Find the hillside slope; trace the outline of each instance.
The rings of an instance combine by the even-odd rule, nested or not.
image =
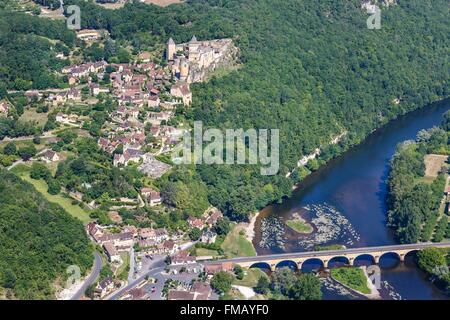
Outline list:
[[[68,275],[65,271],[69,265],[78,265],[82,273],[92,266],[93,258],[92,249],[81,222],[72,217],[59,206],[49,202],[28,183],[23,181],[13,174],[6,171],[0,171],[0,287],[8,289],[7,298],[32,299],[47,299],[54,298],[54,285],[56,280],[64,281]]]

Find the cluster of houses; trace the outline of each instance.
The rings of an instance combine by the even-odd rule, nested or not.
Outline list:
[[[110,114],[110,121],[106,122],[103,129],[104,135],[98,142],[99,146],[108,153],[113,154],[118,146],[122,146],[123,151],[114,155],[113,166],[125,166],[132,162],[143,162],[140,170],[145,174],[153,178],[159,178],[171,167],[154,159],[151,154],[140,151],[147,146],[155,148],[160,146],[159,153],[167,151],[181,140],[184,131],[166,124],[174,115],[173,108],[182,102],[186,105],[190,104],[192,97],[188,86],[179,87],[177,83],[173,84],[170,75],[161,67],[150,61],[150,53],[142,52],[139,56],[137,64],[112,64],[115,71],[110,74],[110,78],[112,86],[112,93],[117,99],[119,107]],[[146,139],[148,135],[160,142],[147,143]],[[166,87],[175,87],[172,97],[167,91]],[[161,93],[165,93],[170,101],[162,101]]]
[[[206,277],[206,281],[198,281],[186,286],[181,285],[168,291],[167,300],[207,300],[213,298],[209,280],[217,273],[222,271],[233,272],[233,264],[226,262],[211,263],[206,265],[198,264],[197,257],[190,255],[189,251],[180,249],[179,244],[183,237],[183,233],[179,232],[171,235],[165,228],[137,228],[133,226],[123,226],[119,232],[110,232],[108,227],[99,226],[94,221],[86,225],[86,231],[93,241],[102,246],[108,258],[114,274],[123,263],[123,253],[128,254],[133,247],[136,251],[136,257],[147,257],[155,255],[165,255],[170,256],[170,262],[172,266],[190,267],[185,270],[191,270],[195,273],[202,272]],[[218,209],[212,207],[207,210],[201,218],[190,218],[188,222],[191,228],[196,227],[204,230],[203,237],[213,233],[212,228],[223,215]],[[95,296],[101,299],[109,294],[122,284],[109,277],[99,282],[94,290]],[[120,299],[127,300],[145,300],[149,298],[149,293],[143,288],[138,286],[126,292]],[[141,193],[148,202],[153,201],[157,202],[161,201],[159,193],[150,188],[142,188]],[[211,235],[203,242],[212,243]]]
[[[169,300],[207,300],[211,297],[212,291],[210,284],[205,282],[196,281],[188,288],[178,288],[175,290],[169,290],[167,298]]]
[[[217,234],[213,231],[212,227],[216,224],[218,220],[222,218],[223,216],[222,212],[218,208],[212,207],[205,211],[205,212],[200,218],[194,217],[189,217],[187,221],[191,229],[192,228],[197,228],[203,231],[201,238],[200,237],[201,242],[208,244],[214,243],[216,240]]]
[[[107,277],[98,283],[94,290],[94,295],[99,298],[103,298],[111,292],[112,292],[115,287],[115,283],[112,277]]]
[[[209,300],[212,296],[212,290],[208,280],[209,280],[217,273],[222,271],[232,273],[234,265],[230,262],[222,262],[224,263],[206,264],[203,268],[203,273],[206,275],[207,281],[195,281],[191,286],[186,288],[181,286],[177,288],[168,291],[167,300]],[[172,264],[174,260],[174,257],[172,257]]]
[[[94,222],[91,222],[86,226],[86,230],[89,236],[98,244],[103,247],[109,261],[113,264],[119,265],[122,263],[121,252],[129,252],[136,243],[140,249],[139,255],[147,255],[160,254],[171,255],[178,251],[179,247],[177,243],[181,235],[177,234],[170,236],[168,232],[165,228],[137,228],[133,226],[124,226],[120,232],[116,233],[109,232],[107,228],[99,225]]]
[[[169,240],[169,235],[165,228],[160,228],[156,229],[150,228],[141,228],[138,233],[138,244],[145,254],[168,253],[172,253],[176,250],[176,246],[174,242]]]
[[[81,121],[79,120],[79,116],[75,114],[69,114],[69,115],[62,112],[58,112],[55,117],[55,121],[64,125],[67,125],[76,127],[80,127],[83,125],[83,121]]]
[[[68,76],[69,85],[72,86],[80,82],[80,80],[84,77],[87,79],[90,75],[95,74],[101,79],[103,79],[104,72],[108,62],[102,61],[97,62],[92,62],[84,63],[80,65],[75,65],[63,67],[61,71],[62,73]]]
[[[106,30],[85,29],[77,31],[76,35],[78,39],[88,42],[91,42],[100,40],[108,35],[108,31]]]
[[[116,265],[116,266],[121,264],[122,260],[120,252],[127,252],[133,247],[136,231],[134,227],[129,226],[125,228],[121,232],[117,233],[111,233],[105,228],[98,225],[94,222],[90,222],[86,227],[87,233],[95,242],[103,247],[108,257],[109,261]]]

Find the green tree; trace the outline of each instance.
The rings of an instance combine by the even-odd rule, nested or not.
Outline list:
[[[242,280],[244,277],[244,271],[242,267],[238,265],[236,265],[233,270],[235,275],[238,280]]]
[[[214,227],[214,229],[218,235],[225,235],[229,233],[231,227],[229,218],[225,217],[220,219],[219,219]]]
[[[263,294],[267,294],[270,288],[270,282],[268,278],[263,276],[261,276],[258,280],[256,287],[254,289],[256,293]]]
[[[229,273],[224,271],[220,271],[214,275],[211,281],[211,286],[217,291],[222,294],[228,292],[231,288],[232,283],[234,279],[233,275]]]
[[[37,151],[34,145],[25,145],[27,146],[20,147],[18,151],[19,156],[24,160],[26,161],[36,155]]]
[[[17,153],[17,149],[15,144],[12,142],[8,142],[5,146],[3,150],[3,153],[7,155],[15,155]]]
[[[289,290],[289,298],[296,300],[322,300],[321,284],[319,278],[313,274],[309,273],[300,275],[293,285]]]
[[[202,231],[198,228],[192,228],[189,233],[189,237],[192,241],[196,241],[201,237],[202,233]]]
[[[297,279],[295,274],[291,269],[287,267],[282,267],[284,268],[279,268],[274,271],[272,275],[271,282],[271,288],[274,292],[279,293],[284,295],[288,295],[290,288],[293,286]]]
[[[434,274],[436,267],[446,265],[446,260],[444,255],[441,250],[440,250],[436,248],[427,248],[418,252],[417,256],[418,258],[418,264],[421,269],[430,274]]]
[[[33,138],[33,140],[32,140],[34,144],[38,144],[37,145],[41,143],[41,139],[39,135],[35,135]]]
[[[2,274],[0,271],[1,278],[0,278],[2,286],[2,287],[11,289],[14,288],[17,279],[16,276],[12,270],[8,269],[6,269]]]
[[[48,187],[48,193],[52,195],[56,195],[57,194],[61,191],[61,187],[59,181],[56,179],[50,179],[47,181]]]
[[[44,164],[36,162],[33,162],[32,167],[31,165],[30,178],[38,180],[38,179],[42,179],[46,180],[51,177],[51,173],[50,171]]]

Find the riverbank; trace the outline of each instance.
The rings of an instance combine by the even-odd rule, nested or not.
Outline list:
[[[253,213],[249,218],[249,223],[243,223],[243,225],[245,232],[245,236],[247,240],[252,244],[255,236],[255,226],[258,216],[259,218],[260,212],[260,211],[257,212]]]
[[[368,299],[375,300],[381,299],[380,293],[375,286],[371,281],[367,273],[366,267],[343,267],[345,268],[333,269],[330,272],[330,277],[335,281],[347,289],[355,293]]]
[[[248,241],[246,237],[246,229],[244,224],[240,223],[232,226],[231,230],[227,235],[221,246],[225,255],[229,258],[244,256],[256,256],[257,254],[252,242]]]
[[[257,229],[261,224],[261,220],[273,214],[276,210],[281,209],[284,215],[288,211],[287,208],[291,208],[301,209],[301,206],[297,206],[296,199],[308,193],[310,188],[317,184],[329,174],[333,167],[349,167],[344,164],[347,158],[351,158],[352,154],[359,153],[368,145],[373,144],[374,150],[381,149],[373,143],[378,140],[395,126],[397,122],[402,127],[415,126],[409,124],[415,121],[409,118],[422,118],[422,122],[428,121],[426,115],[435,112],[430,110],[435,110],[444,109],[441,114],[446,110],[445,106],[450,104],[450,98],[446,97],[433,102],[429,105],[425,105],[398,116],[370,132],[362,139],[348,145],[337,155],[324,163],[316,170],[312,171],[308,170],[308,174],[302,178],[302,180],[293,186],[293,190],[291,196],[286,198],[279,204],[275,203],[269,204],[258,212],[256,224],[257,228],[254,230],[253,239],[255,239],[254,244],[257,248],[257,244],[261,239],[261,232]],[[422,129],[431,127],[439,122],[432,120],[430,125],[421,126],[416,126],[417,128],[413,130],[415,136]],[[394,244],[395,240],[391,230],[387,230],[388,238],[382,244]],[[389,150],[396,147],[397,141],[389,147],[383,149],[380,154],[388,153],[390,158],[393,153]],[[383,180],[385,177],[385,159],[383,159],[383,166],[382,170]],[[385,205],[379,203],[380,197],[377,196],[376,206],[381,206],[383,209]],[[356,170],[362,165],[356,164],[354,168],[349,168]],[[340,175],[342,180],[348,180],[344,175]],[[359,189],[354,188],[350,191],[354,192]],[[367,172],[373,171],[373,168],[369,168]],[[372,181],[373,177],[370,177],[368,181]],[[386,218],[384,213],[382,220]],[[382,229],[386,229],[385,223]],[[376,157],[377,161],[381,157]],[[370,205],[366,208],[370,210]],[[324,198],[328,198],[325,194]],[[440,119],[440,116],[435,118]]]
[[[414,139],[419,131],[433,127],[441,122],[442,114],[450,109],[450,100],[448,100],[424,107],[400,117],[372,133],[361,143],[352,147],[303,179],[291,196],[280,203],[274,203],[261,210],[256,224],[254,244],[259,254],[265,254],[304,251],[310,249],[305,247],[305,235],[295,235],[286,237],[281,245],[273,241],[266,247],[267,240],[266,228],[273,228],[264,221],[283,221],[289,219],[293,212],[300,212],[305,208],[318,208],[327,212],[326,218],[339,215],[339,220],[346,220],[335,228],[336,233],[313,246],[344,245],[349,248],[354,247],[388,245],[397,244],[393,231],[386,226],[387,209],[386,204],[388,168],[389,162],[396,150],[398,143],[410,139]],[[441,292],[433,286],[416,266],[400,264],[394,268],[383,269],[382,295],[388,299],[384,285],[387,281],[393,292],[405,299],[445,299]],[[304,217],[306,221],[317,220],[317,210],[309,210]],[[328,299],[343,299],[342,295],[330,289],[326,290]],[[390,262],[395,257],[385,257]],[[311,243],[318,239],[311,237]]]

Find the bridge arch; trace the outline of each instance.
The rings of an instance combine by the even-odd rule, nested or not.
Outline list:
[[[301,269],[300,267],[302,273],[315,272],[324,267],[324,263],[322,259],[318,258],[308,258],[310,259],[306,259],[301,265]]]
[[[405,253],[404,256],[405,258],[408,257],[414,256],[421,250],[415,249],[413,250],[411,250]]]
[[[297,263],[291,260],[284,260],[279,262],[278,262],[275,267],[275,269],[279,268],[288,267],[290,269],[294,271],[296,271],[298,270],[298,266]]]
[[[265,262],[257,262],[250,265],[249,269],[250,268],[257,268],[262,269],[263,272],[265,270],[269,271],[273,271],[269,263]]]
[[[347,265],[350,265],[350,260],[348,257],[344,256],[338,256],[331,258],[327,263],[327,268],[339,267]]]
[[[385,268],[387,269],[396,267],[400,262],[402,258],[399,253],[398,253],[394,251],[388,251],[390,252],[385,252],[379,256],[379,263],[380,267]]]
[[[353,261],[353,265],[358,267],[361,266],[367,266],[376,264],[376,260],[374,256],[371,254],[362,254],[357,256],[356,256]]]
[[[411,251],[404,252],[401,257],[405,264],[409,265],[413,265],[417,264],[417,253],[421,250],[409,250]]]

